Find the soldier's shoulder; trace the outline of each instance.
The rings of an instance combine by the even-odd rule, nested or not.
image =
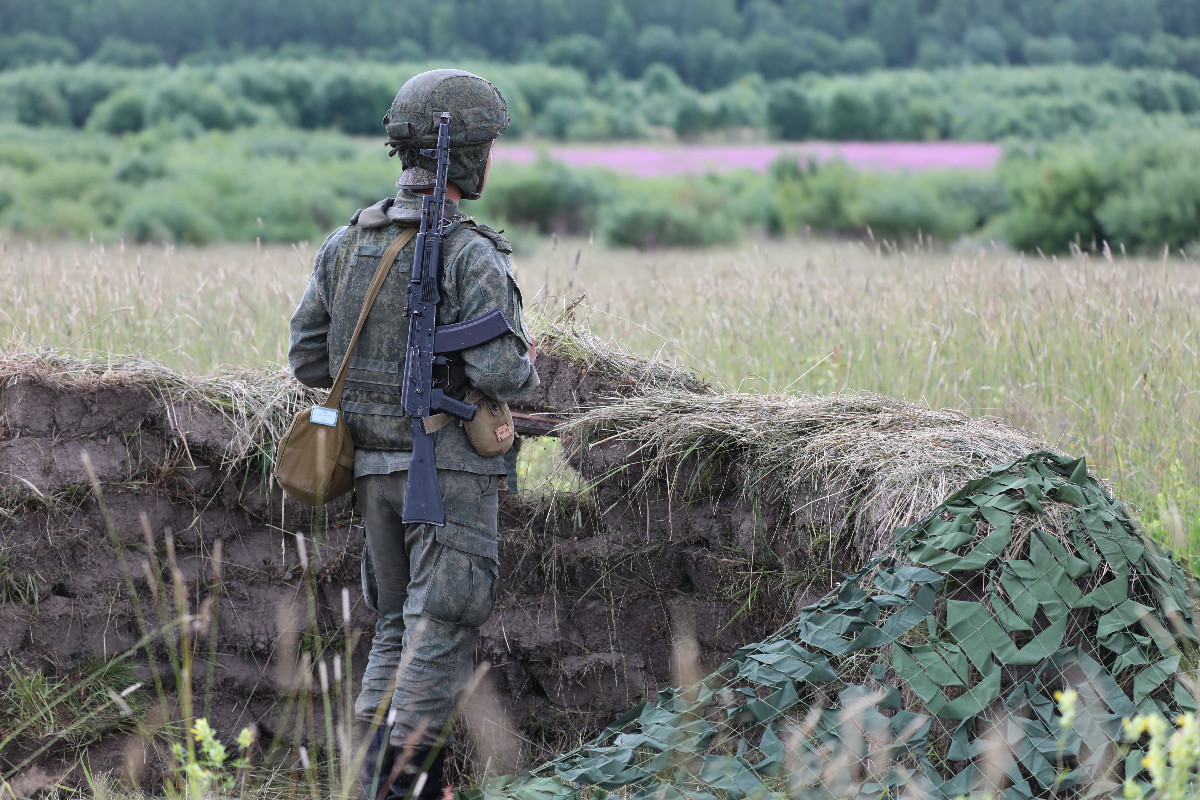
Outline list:
[[[348,232],[352,230],[352,226],[342,226],[337,228],[328,235],[323,242],[318,251],[317,260],[319,262],[324,259],[331,258],[333,255],[342,244]]]
[[[395,221],[388,216],[394,202],[394,198],[386,198],[364,209],[359,209],[350,217],[349,227],[374,228],[383,227]]]
[[[459,221],[462,229],[471,231],[491,244],[495,250],[505,255],[513,253],[512,245],[502,232],[494,229],[469,217],[465,217]]]

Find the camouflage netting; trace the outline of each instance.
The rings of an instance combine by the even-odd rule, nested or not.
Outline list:
[[[1020,798],[1106,795],[1141,775],[1141,751],[1119,747],[1122,718],[1138,713],[1175,713],[1196,708],[1180,666],[1195,642],[1192,578],[1139,529],[1122,503],[1089,475],[1085,463],[1042,451],[996,467],[962,487],[920,521],[897,532],[897,542],[769,638],[742,648],[699,684],[665,692],[628,712],[593,741],[522,776],[493,780],[484,787],[484,797],[532,799],[574,796],[589,786],[600,796],[615,790],[636,800],[790,797],[954,797],[965,794]],[[1069,687],[1080,693],[1073,722],[1065,727],[1054,694]]]

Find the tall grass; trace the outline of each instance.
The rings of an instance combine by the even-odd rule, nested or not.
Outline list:
[[[1125,496],[1155,518],[1161,506],[1179,505],[1196,553],[1200,548],[1200,389],[1200,264],[1190,260],[1133,258],[1107,252],[1048,259],[992,251],[950,254],[874,245],[785,241],[761,242],[738,249],[645,254],[617,253],[576,245],[551,248],[526,264],[543,297],[588,294],[589,325],[640,352],[660,351],[741,390],[818,392],[863,389],[925,404],[998,416],[1028,429],[1068,452],[1088,456]]]
[[[288,317],[296,305],[310,271],[313,249],[308,246],[219,246],[201,249],[169,246],[38,245],[8,241],[0,243],[0,327],[0,338],[26,343],[54,345],[80,351],[135,353],[179,369],[207,374],[222,365],[286,363]]]
[[[780,240],[750,242],[738,247],[641,253],[607,250],[582,240],[550,239],[516,265],[527,305],[541,303],[546,312],[583,295],[576,311],[594,330],[641,354],[660,353],[731,387],[752,391],[830,392],[858,388],[926,404],[1003,417],[1069,452],[1084,455],[1164,532],[1177,509],[1191,540],[1187,549],[1200,555],[1200,276],[1195,260],[1134,258],[1105,251],[1050,259],[991,251],[947,253],[921,246]],[[182,369],[208,373],[226,366],[285,362],[288,318],[307,282],[314,245],[224,246],[203,249],[6,242],[0,244],[0,338],[84,350],[136,353]]]

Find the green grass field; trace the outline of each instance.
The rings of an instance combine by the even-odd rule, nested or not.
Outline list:
[[[1200,550],[1200,263],[1177,259],[1141,259],[1106,253],[1047,259],[995,251],[950,253],[872,244],[791,240],[751,240],[736,248],[645,252],[606,250],[585,240],[547,240],[515,265],[527,306],[550,316],[573,304],[575,317],[633,352],[675,360],[728,387],[755,392],[825,392],[867,390],[940,407],[996,416],[1034,432],[1065,452],[1087,456],[1167,543],[1195,558]],[[12,239],[0,243],[0,337],[14,343],[138,355],[204,374],[229,366],[285,363],[288,318],[306,284],[315,245],[224,245],[199,249],[32,243]]]

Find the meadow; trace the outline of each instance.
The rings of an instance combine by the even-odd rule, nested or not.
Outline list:
[[[674,249],[649,252],[609,249],[585,239],[538,239],[515,268],[531,313],[556,318],[569,308],[574,319],[636,354],[671,359],[732,390],[768,393],[875,392],[931,406],[999,417],[1030,431],[1065,453],[1084,456],[1141,512],[1148,527],[1177,551],[1200,558],[1200,325],[1200,265],[1188,257],[1140,258],[1104,250],[1049,258],[1020,256],[998,248],[954,250],[873,242],[762,238],[705,250]],[[230,366],[285,364],[288,318],[305,286],[315,245],[224,245],[199,248],[153,245],[38,243],[11,239],[0,242],[0,336],[9,346],[47,346],[76,351],[135,354],[183,370],[209,374]]]

